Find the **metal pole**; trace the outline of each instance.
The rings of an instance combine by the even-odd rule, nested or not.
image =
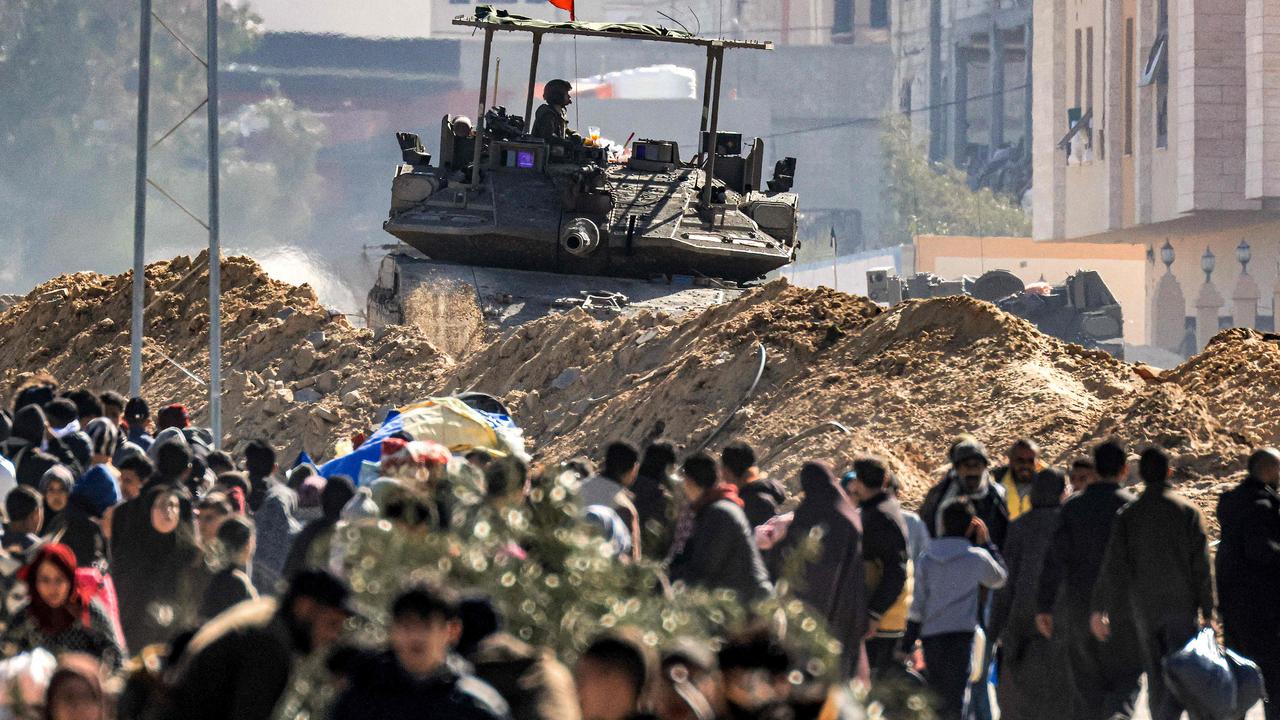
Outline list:
[[[704,94],[702,108],[699,138],[698,142],[702,143],[701,135],[707,130],[709,116],[713,76],[714,52],[712,46],[707,46],[707,62],[704,77],[703,90]],[[699,154],[703,151],[700,147]]]
[[[707,158],[703,192],[703,205],[709,208],[711,203],[716,153],[716,137],[718,125],[723,58],[723,48],[715,45],[716,53],[713,94],[712,98],[713,102],[707,138]]]
[[[833,253],[832,259],[833,277],[833,290],[838,291],[838,239],[833,230],[831,237],[831,241]]]
[[[207,0],[207,76],[208,172],[209,280],[209,308],[210,320],[209,353],[210,358],[209,415],[215,450],[222,445],[220,361],[221,357],[220,284],[219,183],[218,64],[217,0]]]
[[[1004,142],[1005,78],[1005,58],[1003,38],[998,21],[1000,6],[999,0],[992,0],[989,22],[989,81],[991,86],[988,160]]]
[[[493,29],[486,29],[483,52],[481,84],[480,84],[477,117],[474,126],[476,130],[475,146],[473,159],[471,183],[472,187],[478,187],[480,180],[480,163],[482,155],[484,130],[485,103],[487,94],[489,67]]]
[[[130,395],[134,397],[140,396],[142,381],[142,352],[144,332],[146,194],[147,159],[149,128],[149,108],[151,21],[151,0],[140,0],[140,28],[135,186],[134,254],[132,295]]]
[[[536,83],[536,73],[538,66],[542,33],[533,33],[533,44],[530,64],[525,113],[525,133],[531,132],[533,120],[532,113],[533,113],[534,91]]]

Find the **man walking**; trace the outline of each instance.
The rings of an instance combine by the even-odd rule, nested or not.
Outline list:
[[[1105,646],[1092,636],[1089,625],[1092,597],[1117,512],[1135,498],[1120,486],[1127,472],[1127,450],[1117,440],[1108,440],[1095,448],[1093,463],[1098,473],[1063,505],[1045,559],[1038,592],[1036,626],[1041,635],[1058,641],[1064,645],[1071,682],[1070,716],[1079,720],[1100,720],[1130,717],[1139,694],[1141,671],[1136,634],[1127,605],[1114,610],[1111,617],[1111,640]]]
[[[1014,442],[1007,453],[1008,465],[992,470],[992,476],[1000,485],[1004,491],[1009,520],[1012,521],[1033,508],[1031,497],[1036,473],[1045,468],[1040,461],[1040,449],[1037,443],[1028,438],[1020,438]]]
[[[1179,720],[1184,710],[1165,685],[1161,661],[1193,637],[1201,625],[1208,626],[1213,616],[1214,602],[1207,538],[1199,511],[1170,488],[1171,467],[1168,452],[1153,446],[1142,453],[1138,469],[1146,486],[1140,497],[1118,513],[1093,598],[1092,633],[1103,642],[1110,636],[1110,614],[1128,607],[1132,609],[1147,681],[1151,720]]]
[[[1216,558],[1218,596],[1226,645],[1259,664],[1270,700],[1265,706],[1266,720],[1280,720],[1280,493],[1280,452],[1271,447],[1253,452],[1248,461],[1248,475],[1237,487],[1224,493],[1217,504],[1217,515],[1221,529],[1221,539]]]

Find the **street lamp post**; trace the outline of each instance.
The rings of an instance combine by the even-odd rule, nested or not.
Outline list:
[[[1247,266],[1251,259],[1251,248],[1249,244],[1246,240],[1242,239],[1236,250],[1236,258],[1242,266],[1242,274],[1247,274]]]
[[[1175,259],[1175,252],[1173,247],[1167,238],[1160,250],[1161,260],[1166,266],[1166,271],[1171,273],[1171,266]]]

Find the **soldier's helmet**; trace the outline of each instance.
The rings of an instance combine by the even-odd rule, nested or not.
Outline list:
[[[571,84],[567,81],[562,79],[553,79],[544,85],[543,98],[549,104],[559,106],[566,106],[572,103],[570,96],[570,92],[572,88]]]

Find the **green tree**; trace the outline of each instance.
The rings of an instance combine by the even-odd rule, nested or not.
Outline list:
[[[915,236],[923,234],[991,236],[1025,236],[1030,234],[1030,220],[1017,203],[988,189],[970,190],[963,173],[949,163],[930,163],[924,150],[913,140],[909,120],[900,117],[887,121],[882,140],[886,169],[886,183],[883,195],[886,245],[910,243]]]
[[[23,290],[51,274],[84,269],[117,271],[129,265],[132,257],[133,187],[139,13],[137,0],[0,0],[0,148],[0,289]],[[223,240],[228,247],[267,243],[263,236],[306,232],[307,201],[315,187],[314,158],[322,139],[320,123],[282,98],[275,97],[242,109],[222,103]],[[157,22],[152,41],[151,139],[155,140],[182,118],[205,97],[204,68]],[[196,215],[205,215],[205,113],[200,111],[151,152],[149,173]],[[148,206],[148,246],[152,255],[200,247],[205,231],[152,190]],[[252,46],[260,34],[260,21],[248,7],[223,3],[219,11],[220,54],[225,63]],[[204,0],[165,0],[154,5],[161,18],[199,54],[205,53]]]

